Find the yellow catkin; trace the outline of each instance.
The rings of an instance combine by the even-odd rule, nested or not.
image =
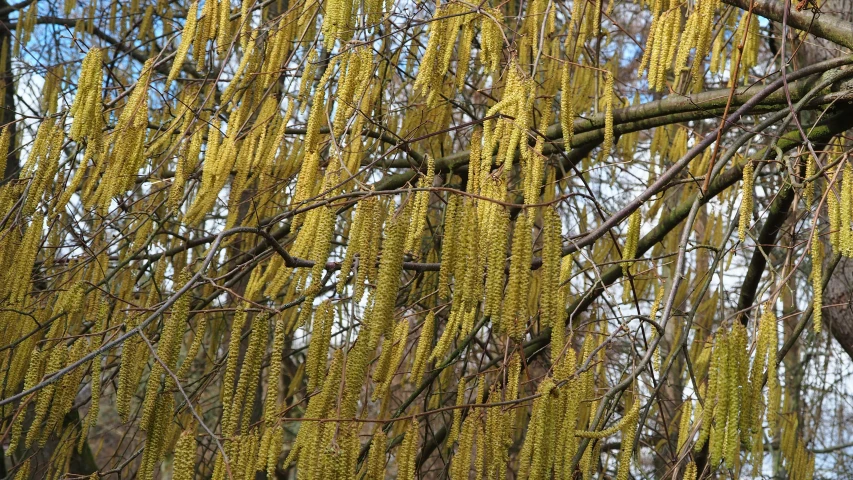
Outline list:
[[[20,466],[13,480],[26,480],[30,478],[31,463],[28,457]]]
[[[830,191],[827,196],[827,216],[829,220],[830,233],[829,234],[830,245],[836,249],[840,249],[840,232],[841,228],[840,209],[840,205],[835,193]]]
[[[232,321],[230,334],[230,338],[221,394],[221,398],[223,409],[222,416],[222,424],[225,425],[230,423],[234,385],[236,378],[242,330],[246,320],[246,312],[242,308],[237,310]]]
[[[815,333],[819,335],[822,329],[823,288],[823,245],[820,239],[817,229],[815,229],[811,244],[811,257],[812,267],[811,276],[813,291],[813,326]]]
[[[697,480],[697,467],[694,461],[690,461],[686,466],[684,472],[683,480]]]
[[[853,168],[848,162],[844,169],[842,183],[842,193],[840,209],[840,253],[845,256],[853,256],[853,228],[851,228],[851,219],[853,219]]]
[[[745,240],[747,231],[750,225],[753,209],[754,168],[752,161],[748,161],[743,169],[742,192],[742,198],[738,228],[738,237],[741,242]]]
[[[562,226],[559,214],[556,210],[549,208],[543,212],[544,241],[541,254],[542,258],[542,286],[540,296],[540,317],[543,327],[557,328],[562,331],[562,327],[559,323],[561,319],[560,311],[562,307],[559,292],[560,287],[561,251],[562,242],[561,231]],[[553,344],[557,348],[562,348],[563,341]]]
[[[725,461],[728,468],[733,468],[738,460],[740,449],[740,416],[744,406],[743,390],[745,382],[745,371],[748,366],[747,347],[747,333],[745,327],[739,322],[734,323],[728,343],[728,367],[726,373],[727,377],[726,382],[728,389],[728,416],[726,422],[725,445],[724,449]]]
[[[689,440],[691,421],[692,405],[692,401],[688,399],[683,404],[681,411],[681,417],[679,425],[679,431],[678,435],[677,448],[679,452],[683,449],[685,445]]]
[[[451,480],[467,480],[469,477],[469,472],[473,450],[475,431],[477,424],[475,416],[469,415],[462,424],[457,451],[451,460],[450,475]]]
[[[453,419],[447,438],[447,445],[452,445],[457,439],[460,433],[462,418],[462,408],[455,408],[453,411]],[[456,407],[461,407],[465,402],[466,379],[463,377],[457,385]]]
[[[176,480],[193,480],[195,472],[195,462],[196,442],[194,434],[191,430],[186,430],[181,434],[175,447],[173,473],[172,479]]]
[[[633,455],[634,443],[639,421],[639,399],[634,399],[631,407],[625,417],[623,417],[622,436],[619,458],[619,465],[616,477],[616,480],[628,480],[630,477],[630,471],[631,459]]]
[[[439,272],[439,279],[438,294],[439,298],[449,298],[450,294],[450,280],[455,262],[456,250],[457,250],[459,241],[455,238],[457,231],[457,225],[461,220],[461,210],[459,197],[452,195],[449,199],[445,212],[444,227],[444,234],[442,239],[441,258],[441,264]]]
[[[403,480],[414,480],[416,477],[416,459],[418,451],[419,433],[419,424],[417,420],[413,418],[409,423],[402,442],[398,450],[397,457],[397,478]]]
[[[282,369],[282,363],[281,359],[284,351],[286,336],[286,320],[284,314],[279,314],[276,319],[274,331],[270,365],[267,374],[267,390],[264,405],[263,416],[267,429],[272,429],[277,419],[278,409],[278,402],[280,394],[280,381]]]
[[[360,256],[360,260],[367,260],[361,256],[368,248],[369,239],[367,236],[374,218],[377,205],[377,201],[375,197],[368,197],[358,203],[352,224],[350,227],[346,253],[340,269],[337,290],[339,294],[343,292],[346,285],[346,280],[352,270],[355,261],[356,255]],[[359,269],[360,272],[368,266],[360,264]]]
[[[394,218],[390,219],[379,268],[374,305],[369,324],[371,343],[376,346],[380,335],[384,333],[392,324],[394,317],[393,313],[396,300],[403,260],[403,252],[408,219],[405,211],[397,213]]]
[[[207,327],[207,320],[203,315],[202,318],[197,322],[192,342],[187,350],[187,353],[177,373],[178,378],[185,378],[188,376],[193,365],[193,362],[201,349],[204,339]]]
[[[34,349],[30,357],[29,364],[25,377],[23,390],[27,390],[32,388],[41,380],[40,371],[42,360],[42,350]],[[23,429],[23,425],[25,417],[25,412],[19,412],[13,421],[11,428],[11,435],[9,444],[6,452],[12,452],[16,451]],[[35,393],[28,398],[37,398]]]
[[[434,312],[430,311],[427,315],[425,320],[422,326],[420,335],[416,349],[410,376],[411,383],[416,385],[420,384],[427,367],[427,361],[433,347],[435,332],[435,317]]]
[[[381,398],[389,391],[397,369],[401,361],[406,348],[409,324],[407,319],[402,319],[395,328],[393,336],[387,346],[388,355],[383,357],[387,363],[382,366],[382,373],[379,378],[373,378],[378,384],[373,396],[374,400]]]
[[[574,132],[574,112],[573,89],[570,80],[570,74],[571,70],[568,63],[565,63],[562,70],[561,89],[561,108],[560,117],[564,146],[568,151]]]
[[[639,208],[631,214],[626,235],[626,241],[623,249],[622,256],[623,260],[622,265],[623,273],[627,274],[629,272],[632,262],[630,261],[636,258],[641,226],[642,216]]]
[[[45,386],[37,395],[35,407],[35,415],[27,435],[25,445],[28,449],[33,444],[41,432],[41,425],[47,417],[49,413],[49,408],[56,389],[56,383]],[[61,368],[65,362],[68,352],[68,348],[64,344],[60,344],[53,347],[50,353],[45,373],[48,374],[55,372]]]
[[[522,213],[517,219],[513,234],[512,256],[510,266],[510,273],[504,303],[501,321],[501,329],[513,339],[520,342],[525,334],[529,312],[527,300],[530,282],[530,269],[532,253],[532,245],[531,230],[526,213]]]
[[[421,238],[425,226],[430,195],[430,191],[420,191],[415,193],[414,198],[414,203],[412,215],[408,228],[405,251],[416,253],[420,249]],[[434,181],[434,176],[435,164],[432,156],[428,156],[426,175],[418,181],[418,188],[430,188]]]
[[[385,469],[386,457],[385,453],[387,445],[387,437],[385,433],[382,429],[378,429],[374,435],[370,445],[368,456],[367,465],[366,480],[385,480]]]
[[[484,314],[493,316],[493,321],[498,320],[501,300],[503,295],[505,276],[506,258],[509,229],[510,215],[506,208],[499,206],[495,211],[486,241],[488,242],[487,263],[488,264],[486,282],[486,299],[484,307]]]
[[[602,144],[602,150],[601,154],[602,158],[606,158],[611,151],[614,139],[614,120],[613,116],[614,92],[614,80],[612,72],[605,72],[604,98],[604,136]]]
[[[6,168],[8,155],[11,142],[11,133],[8,126],[4,126],[0,132],[0,172],[4,172],[3,175],[5,175]]]
[[[102,73],[103,50],[99,48],[91,48],[82,62],[78,83],[78,89],[71,107],[70,113],[73,118],[72,126],[69,132],[69,137],[78,142],[85,137],[91,138],[100,134],[100,123],[97,118],[100,114],[103,78]]]
[[[806,177],[803,196],[807,207],[809,207],[813,204],[815,191],[815,180],[808,180],[816,175],[817,169],[816,162],[812,156],[809,156],[806,165],[806,170],[805,177]]]

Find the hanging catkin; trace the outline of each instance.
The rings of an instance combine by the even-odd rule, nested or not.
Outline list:
[[[385,469],[387,438],[383,430],[380,428],[375,433],[371,442],[366,465],[367,471],[365,476],[366,480],[385,480]]]
[[[622,256],[623,260],[622,264],[623,274],[628,274],[634,259],[636,258],[639,239],[642,216],[639,208],[633,212],[629,218],[629,223],[626,235],[626,241],[623,249]]]
[[[738,235],[739,241],[743,242],[746,237],[746,233],[749,227],[753,211],[754,168],[752,162],[748,160],[744,166],[743,170],[742,191],[742,198],[738,228]]]
[[[813,292],[813,325],[815,333],[819,335],[822,329],[823,288],[823,245],[819,236],[819,232],[815,228],[811,241],[811,257],[812,267],[811,276]],[[831,192],[828,196],[832,196]]]
[[[604,137],[602,143],[602,150],[601,154],[602,158],[606,158],[610,154],[614,140],[614,119],[613,115],[614,101],[614,81],[613,74],[609,71],[605,73],[605,83],[603,93],[604,97]]]
[[[416,459],[418,451],[419,433],[419,424],[417,420],[413,418],[407,428],[402,443],[398,449],[397,458],[397,478],[403,480],[414,480],[417,474]]]
[[[562,225],[559,214],[555,209],[549,208],[543,212],[544,240],[542,250],[542,282],[540,298],[540,318],[543,327],[562,328],[560,310],[563,306],[560,301],[561,300],[559,292],[560,286],[561,254],[562,239],[561,232]],[[563,342],[559,342],[555,346],[561,346]]]
[[[435,331],[435,317],[434,312],[430,311],[427,315],[422,327],[416,350],[410,375],[410,380],[412,384],[419,385],[427,366],[427,361],[433,346]]]
[[[198,0],[196,0],[190,6],[187,12],[186,22],[181,34],[181,42],[177,48],[173,62],[166,80],[165,88],[168,89],[169,85],[177,78],[181,71],[195,33],[197,22]]]
[[[420,248],[421,239],[426,222],[430,195],[429,189],[424,191],[419,191],[414,194],[414,204],[412,214],[408,228],[405,251],[417,254]],[[423,189],[428,189],[433,185],[435,173],[435,162],[431,155],[427,157],[427,168],[425,176],[418,180],[418,188]]]
[[[531,230],[526,213],[523,213],[517,218],[513,233],[512,248],[512,255],[510,265],[510,271],[500,324],[502,331],[514,340],[520,342],[525,334],[529,312],[528,311],[528,296],[530,281],[530,269],[532,254],[532,245]]]
[[[103,50],[99,48],[92,48],[88,52],[81,65],[77,92],[70,110],[73,121],[69,134],[70,138],[79,142],[85,137],[91,138],[102,135],[100,129],[101,102],[103,78],[102,73]]]

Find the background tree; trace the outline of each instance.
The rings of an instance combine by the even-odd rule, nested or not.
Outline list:
[[[0,89],[4,180],[0,188],[0,432],[4,449],[3,476],[19,478],[402,478],[847,478],[851,473],[850,375],[853,365],[850,276],[853,272],[853,146],[853,15],[849,0],[528,1],[419,3],[370,0],[32,1],[0,5]]]

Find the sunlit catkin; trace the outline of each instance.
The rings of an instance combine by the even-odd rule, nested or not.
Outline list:
[[[630,270],[631,262],[636,256],[639,240],[640,230],[642,218],[640,210],[639,208],[633,212],[629,218],[629,223],[626,235],[626,239],[622,254],[623,261],[622,264],[623,274],[627,274]]]
[[[613,116],[614,92],[614,81],[613,74],[609,71],[605,73],[604,98],[604,138],[602,144],[602,158],[606,158],[611,151],[614,139],[614,120]]]
[[[819,236],[819,232],[815,228],[811,241],[811,258],[812,266],[811,277],[813,292],[813,325],[815,333],[819,335],[822,329],[823,288],[823,245]],[[831,192],[829,196],[833,196]]]
[[[197,23],[198,0],[196,0],[190,6],[188,10],[185,24],[181,34],[181,42],[177,48],[173,62],[166,80],[166,87],[168,90],[169,84],[177,78],[181,71],[189,49],[194,37]]]
[[[747,231],[749,227],[753,210],[754,169],[752,161],[747,161],[743,169],[742,192],[742,198],[738,228],[738,237],[741,242],[745,241]]]
[[[101,113],[101,101],[103,77],[102,73],[103,49],[97,48],[91,48],[82,63],[78,80],[78,88],[70,111],[73,121],[69,134],[70,138],[79,142],[85,137],[91,137],[95,135],[101,135],[100,128],[100,122],[96,119]]]

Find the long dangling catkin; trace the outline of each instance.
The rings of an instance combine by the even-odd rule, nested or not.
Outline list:
[[[681,411],[681,417],[679,425],[679,431],[677,445],[677,451],[681,451],[689,440],[690,428],[691,422],[690,424],[692,409],[692,401],[688,399],[683,404]]]
[[[374,379],[378,384],[373,396],[374,400],[382,398],[389,390],[397,369],[402,359],[407,343],[409,324],[407,319],[402,319],[396,326],[391,340],[387,346],[387,356],[383,354],[386,364],[382,366],[382,370],[381,375]]]
[[[813,325],[815,333],[819,335],[822,329],[823,288],[822,284],[823,270],[823,246],[816,228],[812,237],[811,250],[811,255],[812,269],[811,276],[813,291]]]
[[[508,241],[510,217],[508,210],[502,206],[498,206],[495,210],[491,225],[488,230],[488,236],[486,240],[488,243],[486,285],[486,297],[484,307],[484,314],[492,316],[494,323],[499,319],[500,305],[504,290],[506,259],[506,250]]]
[[[827,195],[827,215],[829,222],[829,242],[832,247],[840,251],[840,235],[841,227],[840,204],[835,192],[829,191]],[[833,175],[830,171],[828,175]]]
[[[564,148],[568,150],[570,146],[574,131],[574,111],[573,90],[570,81],[570,74],[571,70],[569,64],[565,63],[562,70],[561,87],[560,119],[564,144]]]
[[[175,447],[173,473],[172,480],[193,480],[195,472],[195,462],[196,442],[194,434],[192,430],[185,430],[180,436]]]
[[[386,331],[393,321],[394,306],[396,301],[402,267],[408,217],[406,208],[391,219],[387,228],[387,234],[384,244],[379,268],[374,305],[369,325],[371,342],[374,346],[378,342],[379,336]]]
[[[459,435],[462,421],[462,408],[458,408],[465,404],[466,379],[463,377],[457,385],[456,407],[453,411],[453,419],[447,438],[447,445],[450,446],[455,442]]]
[[[634,399],[631,407],[627,414],[623,419],[624,423],[622,427],[622,438],[619,459],[619,465],[616,477],[616,480],[629,480],[630,472],[631,459],[633,455],[634,442],[639,421],[639,399]]]
[[[312,328],[311,342],[308,345],[308,354],[305,360],[305,372],[308,376],[308,391],[312,392],[317,389],[323,387],[323,377],[326,372],[326,357],[329,351],[329,347],[332,337],[332,326],[335,320],[334,313],[331,302],[327,300],[320,305],[315,313]]]
[[[614,81],[613,74],[609,71],[605,73],[604,98],[604,136],[602,144],[602,150],[601,154],[602,158],[606,158],[610,153],[614,140],[614,120],[613,116],[614,90]]]
[[[385,480],[385,467],[386,457],[385,453],[387,446],[387,437],[384,431],[380,428],[375,433],[371,442],[368,455],[367,466],[366,480]]]
[[[41,350],[35,348],[30,356],[29,365],[25,375],[23,390],[29,390],[38,383],[41,377],[40,372],[43,355]],[[15,418],[12,423],[10,441],[8,446],[6,452],[15,452],[19,443],[23,429],[23,425],[25,417],[25,412],[20,412]],[[31,398],[39,393],[31,394]]]
[[[279,314],[276,319],[273,337],[273,343],[270,356],[270,365],[267,374],[267,390],[264,405],[263,416],[267,429],[272,429],[276,422],[278,411],[278,402],[280,391],[279,382],[280,382],[282,367],[282,356],[284,351],[286,336],[286,326],[285,315]]]
[[[738,237],[741,242],[745,241],[747,231],[751,220],[753,209],[754,168],[752,161],[747,161],[743,169],[742,192],[742,201],[740,209],[740,214],[738,228]]]
[[[744,406],[744,388],[746,373],[748,367],[747,346],[747,332],[742,323],[736,321],[733,326],[728,343],[728,366],[726,383],[728,388],[728,417],[726,421],[725,448],[725,462],[728,468],[733,468],[738,460],[740,449],[740,416]]]
[[[640,231],[642,216],[639,208],[633,212],[629,218],[629,223],[626,235],[626,242],[623,248],[622,256],[623,260],[622,264],[623,274],[627,274],[628,273],[633,260],[635,259],[639,242]]]
[[[683,480],[697,480],[697,467],[695,462],[691,461],[686,465],[684,473]]]
[[[228,349],[225,372],[224,371],[221,395],[222,410],[221,421],[222,425],[226,425],[230,423],[233,396],[237,372],[242,330],[246,320],[246,313],[244,309],[240,308],[235,313],[231,324],[230,339]]]
[[[433,347],[435,332],[435,317],[434,312],[430,311],[427,315],[422,327],[416,350],[410,375],[410,380],[412,384],[419,385],[426,370],[427,361]]]
[[[842,186],[842,192],[839,217],[840,219],[840,253],[845,256],[853,256],[853,229],[851,229],[851,219],[853,219],[853,167],[850,163],[846,163],[843,173]]]
[[[459,197],[455,195],[451,195],[445,210],[445,217],[443,225],[444,234],[442,242],[441,255],[441,264],[439,272],[439,276],[438,297],[444,299],[449,298],[450,294],[450,280],[454,265],[458,241],[455,237],[457,229],[457,223],[461,220],[456,217],[461,217],[461,211]]]
[[[166,80],[165,88],[168,89],[169,85],[177,78],[182,68],[191,44],[195,35],[197,22],[198,0],[192,3],[187,12],[186,22],[181,35],[181,42],[176,51],[172,66]]]
[[[88,52],[81,65],[77,92],[70,110],[73,121],[69,134],[70,138],[78,142],[85,137],[91,138],[96,135],[100,135],[99,123],[96,118],[100,113],[103,77],[102,72],[103,50],[99,48],[92,48]]]
[[[420,247],[421,238],[425,226],[430,195],[429,190],[415,192],[414,198],[414,205],[412,215],[408,228],[405,251],[416,253]],[[418,181],[418,187],[425,189],[431,187],[434,181],[435,162],[432,156],[428,156],[426,175]]]
[[[562,224],[558,212],[552,208],[548,208],[543,213],[544,240],[542,250],[542,283],[540,295],[540,318],[543,327],[557,328],[561,318],[560,313],[561,306],[559,293],[560,285],[561,255],[562,238],[561,233]],[[562,342],[554,345],[557,349],[562,347]]]
[[[526,213],[522,213],[517,219],[513,234],[512,256],[510,266],[510,272],[501,320],[501,327],[514,341],[521,341],[526,330],[528,317],[528,297],[530,277],[530,267],[532,255],[532,245],[531,230]]]
[[[407,428],[401,445],[398,450],[397,457],[397,478],[403,480],[414,480],[416,477],[416,459],[418,450],[419,432],[419,424],[417,419],[413,418]]]

